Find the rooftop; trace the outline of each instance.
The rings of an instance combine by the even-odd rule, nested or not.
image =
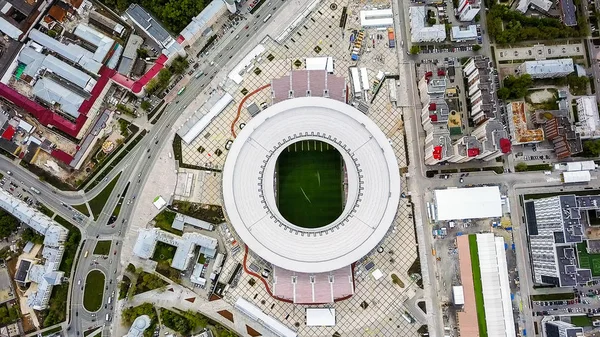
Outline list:
[[[33,95],[50,106],[50,108],[56,108],[56,105],[59,105],[60,110],[68,114],[72,117],[75,118],[79,117],[79,109],[85,99],[85,98],[65,87],[64,87],[57,82],[46,77],[39,79],[33,87]]]
[[[426,26],[426,20],[427,10],[425,6],[409,6],[411,37],[412,42],[420,42],[435,41],[440,42],[446,40],[446,30],[444,24],[437,24],[430,26]]]
[[[549,0],[519,0],[519,3],[516,9],[523,13],[526,13],[529,8],[532,7],[536,9],[540,10],[544,12],[548,12],[552,6],[553,5],[553,1]]]
[[[527,123],[527,119],[525,111],[525,102],[519,101],[521,102],[512,102],[507,105],[507,113],[512,123],[511,127],[513,128],[514,138],[513,138],[516,144],[532,143],[544,141],[544,133],[542,128],[534,129],[529,129]]]
[[[439,221],[470,219],[495,218],[502,216],[502,209],[499,186],[487,186],[485,187],[463,188],[452,188],[440,190],[435,190],[436,218]]]
[[[161,45],[165,49],[175,41],[172,37],[163,26],[149,14],[144,8],[139,5],[134,3],[130,5],[126,12],[126,13],[131,19],[135,21],[137,25],[141,27],[151,38]]]
[[[596,138],[600,137],[600,119],[597,102],[595,96],[583,96],[576,99],[578,122],[576,125],[576,131],[581,134],[582,139]]]
[[[555,59],[532,61],[527,61],[522,64],[520,68],[524,69],[524,73],[532,75],[534,78],[538,75],[551,74],[566,74],[570,73],[574,71],[574,64],[572,58],[566,58],[564,59]]]
[[[451,33],[451,37],[453,41],[462,40],[460,41],[467,40],[472,40],[476,39],[478,35],[477,32],[477,26],[475,25],[470,25],[466,27],[456,26],[452,26]]]

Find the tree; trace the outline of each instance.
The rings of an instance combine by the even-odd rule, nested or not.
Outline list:
[[[137,57],[140,58],[147,58],[149,54],[148,55],[148,50],[143,48],[138,48],[136,52],[137,52]]]
[[[473,46],[472,49],[474,51],[478,51],[482,48],[481,45],[477,44]]]
[[[140,105],[140,106],[143,110],[148,111],[151,107],[151,105],[149,101],[143,100]]]
[[[181,57],[176,57],[178,58],[174,59],[171,65],[170,70],[175,74],[182,74],[185,72],[189,65],[189,61],[185,58]]]
[[[498,90],[498,97],[502,99],[515,98],[515,99],[522,98],[527,94],[529,88],[533,85],[533,80],[530,74],[523,74],[525,75],[518,76],[510,75],[504,79],[503,84],[504,91]]]
[[[416,55],[420,53],[420,47],[417,45],[413,45],[412,47],[411,45],[410,52],[411,54]]]
[[[436,19],[431,17],[427,19],[427,23],[430,25],[435,25],[437,21],[436,20]]]
[[[511,92],[510,89],[506,88],[507,87],[503,87],[499,89],[498,88],[497,94],[499,99],[503,100],[507,100],[510,96]]]
[[[166,68],[160,70],[157,77],[158,79],[158,83],[160,88],[163,89],[167,87],[172,74],[170,70]]]
[[[596,140],[588,140],[583,143],[583,151],[582,155],[585,157],[596,157],[600,156],[600,139]]]
[[[480,14],[478,14],[474,17],[474,21],[476,22],[479,22],[480,20]]]
[[[515,165],[515,171],[518,172],[522,172],[527,171],[528,166],[527,164],[523,162],[520,162]]]
[[[59,34],[56,31],[52,30],[48,30],[47,33],[47,35],[53,38],[54,38]]]

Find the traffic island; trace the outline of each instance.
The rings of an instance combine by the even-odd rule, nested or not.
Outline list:
[[[88,273],[85,283],[83,302],[84,309],[90,312],[96,312],[101,308],[104,294],[105,276],[100,270],[93,270]]]

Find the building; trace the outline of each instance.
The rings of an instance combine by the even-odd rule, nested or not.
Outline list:
[[[126,336],[124,337],[141,337],[144,335],[144,331],[148,328],[149,328],[151,324],[151,320],[149,316],[147,315],[143,315],[136,317],[129,330]]]
[[[559,0],[559,4],[561,13],[561,17],[563,22],[566,26],[572,27],[577,25],[576,8],[574,4],[573,0]]]
[[[544,319],[542,322],[542,328],[544,337],[584,337],[584,332],[582,327],[578,327],[570,323],[564,322],[560,320],[548,320]]]
[[[454,147],[453,156],[448,159],[449,162],[456,163],[462,163],[470,161],[477,158],[481,152],[481,144],[476,137],[472,136],[464,136],[454,142],[453,147]]]
[[[131,73],[135,63],[138,58],[137,55],[137,50],[140,49],[143,43],[143,38],[135,34],[131,34],[128,40],[123,53],[121,60],[117,69],[119,73],[125,76],[129,76]]]
[[[239,296],[233,307],[239,312],[250,318],[252,320],[260,324],[268,330],[272,335],[284,337],[297,337],[298,334],[276,319],[264,313],[261,309],[250,302]]]
[[[549,78],[564,77],[574,72],[575,71],[573,59],[569,58],[563,59],[556,59],[533,61],[527,61],[521,64],[516,70],[521,74],[529,74],[532,78],[536,79]]]
[[[210,231],[214,230],[214,226],[208,222],[197,219],[180,213],[176,213],[176,215],[171,225],[172,228],[183,231],[184,225],[190,225],[197,228]]]
[[[509,119],[509,124],[512,131],[513,139],[514,144],[524,144],[537,143],[544,140],[544,132],[542,128],[533,129],[529,129],[527,117],[525,111],[525,102],[520,101],[518,102],[512,102],[508,104],[506,108]]]
[[[290,99],[301,97],[323,97],[333,99],[342,102],[346,102],[346,83],[344,78],[329,73],[325,70],[298,70],[290,72],[287,76],[271,80],[271,90],[272,102],[275,104]]]
[[[144,8],[139,5],[134,3],[129,6],[125,13],[126,16],[138,27],[143,31],[156,43],[163,49],[162,52],[168,59],[178,56],[184,56],[185,54],[182,47],[168,32],[165,28],[160,25]]]
[[[553,4],[553,1],[549,0],[519,0],[518,7],[517,5],[517,10],[521,12],[522,13],[526,13],[529,8],[539,11],[543,13],[548,13],[551,8]]]
[[[36,22],[40,14],[38,10],[40,6],[48,4],[45,2],[35,1],[9,0],[0,1],[0,31],[9,38],[14,40],[18,40],[25,37],[24,33]]]
[[[333,303],[351,297],[354,293],[354,281],[352,267],[349,265],[342,268],[322,273],[303,273],[291,271],[277,266],[273,269],[273,280],[271,288],[274,297],[284,301],[290,301],[296,304],[316,304]]]
[[[2,267],[0,270],[0,304],[6,303],[15,299],[15,293],[12,285],[11,278],[8,272],[8,268]]]
[[[492,160],[500,156],[507,154],[511,152],[511,142],[509,139],[508,133],[502,123],[495,119],[488,119],[472,131],[471,135],[477,138],[481,144],[480,153],[476,158],[481,160],[488,161]]]
[[[460,277],[463,283],[464,293],[464,302],[463,311],[458,312],[458,325],[461,336],[479,336],[477,308],[475,302],[473,283],[474,276],[472,270],[471,251],[476,251],[479,262],[479,272],[482,288],[483,302],[485,314],[485,323],[489,337],[516,337],[515,322],[514,322],[508,270],[505,249],[505,243],[503,237],[496,237],[491,233],[465,235],[457,237],[460,267]],[[474,236],[476,240],[474,242],[469,239]]]
[[[559,160],[571,157],[573,155],[583,151],[582,141],[580,135],[576,131],[574,126],[567,116],[568,112],[564,115],[553,116],[543,124],[543,128],[546,139],[550,141],[553,144],[556,155]]]
[[[458,42],[462,42],[476,40],[478,36],[477,29],[477,25],[470,25],[465,27],[459,26],[452,26],[451,31],[451,41]]]
[[[571,287],[584,284],[592,279],[591,269],[580,268],[576,252],[576,245],[585,242],[585,227],[589,226],[589,210],[595,211],[600,210],[600,196],[585,196],[563,195],[525,201],[524,206],[527,231],[529,238],[531,262],[534,282],[540,284],[548,284],[563,287]]]
[[[90,26],[83,24],[79,24],[73,32],[75,36],[86,42],[87,46],[91,49],[95,49],[93,57],[93,60],[102,64],[106,64],[114,51],[115,46],[116,42],[111,38],[107,36]]]
[[[200,247],[199,251],[207,257],[212,258],[216,256],[217,239],[197,233],[185,233],[180,236],[155,228],[145,230],[141,230],[135,243],[133,250],[134,255],[146,259],[151,258],[156,247],[156,243],[160,241],[169,245],[176,247],[176,251],[170,266],[179,270],[186,270],[194,254],[196,247]]]
[[[184,46],[191,46],[201,39],[206,38],[213,34],[212,25],[228,11],[228,7],[224,1],[211,1],[198,15],[194,17],[190,23],[181,31],[177,41],[181,43]]]
[[[236,1],[234,0],[223,0],[226,5],[226,6],[230,13],[235,14],[237,10],[236,3]]]
[[[454,156],[454,149],[447,125],[437,125],[432,128],[431,132],[426,135],[424,148],[425,154],[425,165],[434,165],[446,161]]]
[[[499,187],[495,186],[488,186],[484,187],[443,189],[434,191],[435,196],[436,220],[443,221],[469,219],[494,218],[498,218],[502,216],[502,206]]]
[[[481,9],[479,0],[461,0],[458,7],[457,11],[458,15],[460,21],[473,21]]]
[[[388,9],[360,10],[360,20],[362,28],[370,28],[393,27],[393,13],[391,8]]]
[[[52,74],[74,85],[88,93],[92,91],[97,82],[96,80],[86,73],[60,60],[52,55],[45,55],[30,47],[26,47],[22,49],[17,58],[19,63],[25,66],[19,78],[27,82],[31,83],[41,76]]]
[[[64,251],[64,242],[67,240],[68,230],[54,222],[52,219],[35,209],[31,208],[24,202],[3,190],[0,190],[0,207],[10,213],[16,218],[38,233],[44,236],[44,245],[42,253],[41,265],[36,261],[22,261],[15,276],[17,282],[23,284],[27,284],[32,282],[37,284],[37,288],[32,291],[27,293],[27,305],[34,310],[42,310],[47,309],[53,286],[61,284],[64,272],[58,271]]]
[[[487,119],[495,118],[497,114],[497,107],[498,101],[496,93],[498,85],[497,75],[492,63],[488,58],[478,56],[470,59],[464,66],[463,70],[464,76],[467,80],[467,98],[471,107],[470,116],[476,125],[483,123]]]
[[[79,110],[85,99],[85,98],[73,91],[63,86],[57,82],[47,77],[43,77],[34,84],[33,89],[33,95],[45,104],[51,109],[58,109],[75,119],[80,115]]]
[[[223,192],[224,208],[231,223],[241,240],[257,255],[274,265],[297,273],[314,274],[325,273],[346,267],[362,258],[377,246],[389,230],[395,216],[400,197],[400,177],[396,157],[387,137],[368,117],[352,106],[336,100],[318,97],[300,97],[272,105],[248,121],[247,125],[241,130],[230,148],[223,170]],[[275,165],[280,153],[290,145],[302,140],[319,141],[337,149],[344,159],[347,211],[331,223],[320,228],[304,231],[300,226],[292,226],[277,210],[274,185]],[[354,162],[361,163],[359,172]],[[267,152],[263,149],[279,149]]]
[[[101,14],[94,10],[89,12],[88,20],[89,18],[89,23],[101,29],[107,33],[115,36],[122,37],[126,30],[124,26],[109,18]]]
[[[446,30],[444,24],[436,24],[428,27],[426,22],[427,14],[427,8],[424,6],[411,6],[409,9],[411,40],[413,43],[430,42],[443,42],[446,38]]]
[[[582,139],[591,139],[600,138],[600,117],[599,117],[597,101],[595,96],[581,96],[576,99],[577,109],[576,113],[578,117],[578,121],[576,124],[576,130],[580,135]]]

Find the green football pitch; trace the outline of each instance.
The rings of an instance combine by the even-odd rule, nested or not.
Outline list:
[[[579,267],[586,269],[591,269],[592,275],[594,277],[600,276],[600,254],[591,254],[587,253],[587,246],[585,242],[577,243],[577,248],[579,263]]]
[[[281,153],[277,162],[278,208],[283,217],[294,225],[305,228],[317,228],[327,225],[335,220],[341,213],[343,208],[342,169],[342,157],[334,147],[319,141],[303,141],[292,144]]]

